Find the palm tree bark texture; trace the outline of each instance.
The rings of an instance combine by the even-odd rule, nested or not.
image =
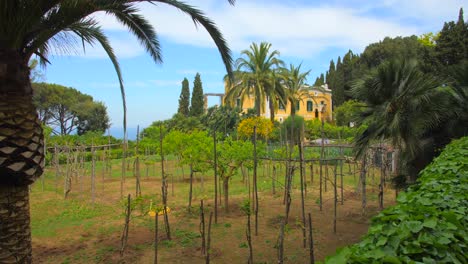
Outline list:
[[[36,180],[42,173],[43,169],[42,165],[44,157],[42,128],[38,119],[35,108],[32,103],[32,90],[29,78],[29,68],[26,61],[18,54],[0,49],[0,263],[30,263],[32,258],[31,247],[31,238],[29,208],[29,199],[28,186]]]

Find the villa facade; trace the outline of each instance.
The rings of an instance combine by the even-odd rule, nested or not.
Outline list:
[[[296,115],[302,116],[306,120],[318,119],[321,120],[332,120],[332,91],[328,87],[326,83],[320,87],[305,86],[304,89],[306,89],[308,93],[302,97],[299,103],[296,107]],[[280,104],[275,113],[275,120],[282,122],[291,114],[291,108],[289,100],[286,105]],[[249,108],[254,108],[255,102],[254,96],[249,96],[242,101],[239,97],[236,102],[236,106],[242,109],[242,112],[247,112]],[[261,115],[266,118],[270,118],[270,112],[268,108],[269,103],[265,99],[265,106],[261,110]]]

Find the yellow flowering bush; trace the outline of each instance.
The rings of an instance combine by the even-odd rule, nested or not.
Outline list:
[[[238,135],[242,138],[251,138],[253,134],[254,128],[254,126],[256,126],[257,136],[258,137],[266,139],[270,137],[272,133],[274,127],[271,121],[268,119],[261,117],[252,117],[242,120],[238,127]]]

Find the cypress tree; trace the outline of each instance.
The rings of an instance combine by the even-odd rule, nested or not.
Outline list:
[[[318,76],[315,81],[313,86],[315,87],[316,86],[320,86],[320,79]]]
[[[192,94],[190,112],[190,116],[194,116],[197,117],[201,116],[204,112],[204,98],[202,84],[201,80],[200,75],[198,72],[195,77],[194,82]]]
[[[189,84],[187,78],[184,78],[183,82],[182,80],[182,88],[180,96],[179,101],[178,113],[183,115],[187,117],[189,114],[190,97]]]
[[[325,77],[323,73],[321,73],[320,77],[317,77],[313,86],[318,86],[318,87],[325,84]]]
[[[320,77],[319,81],[320,79],[320,85],[324,85],[325,83],[325,77],[323,73],[321,73]]]
[[[452,21],[444,23],[443,29],[441,31],[435,49],[437,57],[440,63],[444,66],[448,66],[457,64],[463,60],[468,58],[468,53],[467,49],[468,41],[468,25],[464,22],[463,13],[463,9],[460,9],[458,20],[456,23]]]
[[[335,80],[335,85],[333,88],[332,92],[333,106],[336,107],[340,106],[345,100],[345,96],[344,87],[345,86],[344,79],[343,65],[341,62],[341,57],[338,57],[337,65],[336,66],[335,77],[334,82]]]

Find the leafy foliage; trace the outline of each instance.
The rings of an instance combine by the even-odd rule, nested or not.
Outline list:
[[[110,125],[106,107],[102,102],[95,102],[91,96],[82,93],[75,89],[55,84],[41,83],[35,83],[33,86],[33,102],[37,109],[40,118],[43,124],[46,124],[54,128],[54,133],[63,135],[70,134],[74,132],[78,132],[78,134],[83,134],[87,131],[100,131],[102,134]]]
[[[254,132],[254,127],[256,127],[257,136],[262,138],[267,139],[269,138],[273,130],[273,125],[271,121],[267,119],[260,117],[250,117],[252,118],[247,118],[241,121],[238,127],[238,133],[239,137],[244,138],[250,138],[253,136]]]
[[[224,136],[235,134],[238,125],[240,121],[240,109],[236,107],[232,108],[226,105],[221,106],[214,106],[207,109],[206,113],[202,116],[201,121],[209,130],[215,130],[220,132]]]
[[[413,186],[405,193],[401,193],[398,198],[398,204],[383,211],[372,219],[372,224],[367,234],[360,243],[342,249],[335,255],[326,259],[326,263],[468,263],[467,251],[468,201],[465,196],[468,191],[468,136],[450,143],[441,154],[428,166],[421,172],[418,184]]]
[[[335,108],[333,116],[336,121],[337,126],[350,126],[350,124],[356,122],[360,112],[362,112],[363,108],[364,108],[365,104],[356,100],[350,100],[345,102],[341,105],[340,106]]]
[[[173,130],[164,137],[164,147],[168,152],[177,156],[182,164],[188,165],[192,166],[194,171],[199,172],[204,172],[210,168],[208,161],[212,159],[213,153],[213,144],[212,140],[205,131],[194,131],[190,133],[186,133],[175,130]]]
[[[361,155],[373,140],[391,140],[393,145],[402,150],[411,161],[421,152],[422,143],[422,134],[439,123],[447,112],[444,107],[444,94],[446,90],[439,88],[439,82],[431,76],[423,74],[417,67],[417,62],[413,60],[397,61],[388,62],[381,65],[369,75],[355,83],[352,90],[353,96],[359,100],[363,101],[366,105],[359,117],[359,122],[366,122],[370,124],[363,134],[356,137],[356,145],[357,155]]]
[[[294,136],[293,144],[296,145],[304,138],[305,126],[305,122],[303,117],[301,116],[297,116],[293,115],[295,116],[290,116],[284,120],[280,127],[282,136],[283,137],[283,141],[287,142],[291,141],[291,134],[295,135]]]

